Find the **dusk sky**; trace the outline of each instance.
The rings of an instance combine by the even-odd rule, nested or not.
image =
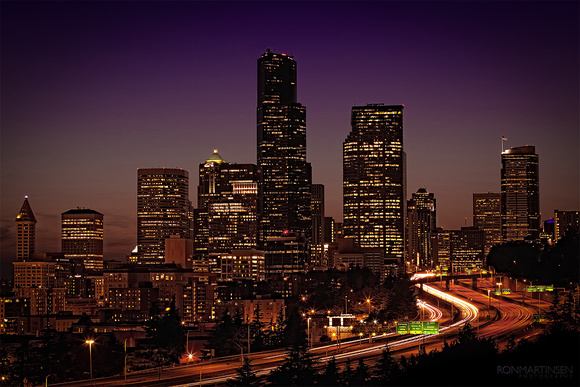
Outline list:
[[[37,219],[36,252],[60,252],[60,213],[81,206],[104,213],[105,259],[123,259],[136,246],[137,168],[176,167],[190,170],[190,198],[194,204],[199,165],[216,149],[227,162],[256,163],[257,60],[266,49],[295,56],[298,68],[298,101],[307,108],[307,157],[313,168],[313,182],[326,185],[326,215],[342,221],[342,144],[350,130],[350,107],[369,103],[404,104],[404,149],[407,155],[408,197],[421,186],[436,195],[438,226],[453,229],[472,224],[472,193],[500,191],[501,137],[506,136],[505,147],[535,145],[539,158],[542,220],[553,217],[553,211],[580,209],[579,108],[579,5],[578,1],[435,2],[1,2],[1,241],[2,277],[11,276],[11,261],[15,259],[16,228],[14,221],[26,194]]]

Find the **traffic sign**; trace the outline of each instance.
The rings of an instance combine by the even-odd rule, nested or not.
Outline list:
[[[407,322],[401,322],[397,323],[397,333],[400,334],[408,334],[409,332],[409,323]]]
[[[426,321],[424,322],[423,323],[423,333],[426,334],[439,334],[439,324],[436,320],[435,322],[430,321]]]
[[[409,332],[412,334],[422,334],[423,332],[423,325],[421,321],[411,321],[409,327]]]
[[[508,289],[501,289],[501,293],[504,294],[511,294],[511,289],[507,288]]]

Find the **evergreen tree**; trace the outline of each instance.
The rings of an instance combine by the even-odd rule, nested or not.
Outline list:
[[[228,385],[233,386],[239,386],[258,387],[262,385],[260,378],[257,377],[255,372],[252,370],[251,363],[250,359],[245,355],[243,364],[241,367],[236,369],[237,374],[238,374],[236,378],[228,380]]]
[[[251,347],[253,351],[261,351],[265,349],[265,336],[264,332],[265,324],[261,320],[263,315],[260,309],[260,304],[258,303],[255,308],[253,315],[253,319],[250,325],[251,342]]]
[[[335,386],[339,385],[341,380],[340,375],[339,369],[337,365],[334,355],[327,363],[322,374],[319,375],[318,381],[318,385],[327,386]]]
[[[352,385],[353,379],[353,373],[352,366],[350,358],[347,358],[346,364],[344,369],[341,375],[341,385],[346,386]]]
[[[393,358],[388,346],[383,351],[375,367],[374,377],[374,381],[379,385],[386,385],[390,383],[396,376],[397,361]]]
[[[284,363],[270,373],[268,379],[272,385],[281,386],[287,386],[291,385],[298,386],[305,386],[313,385],[317,376],[314,366],[314,361],[307,349],[306,328],[306,324],[298,313],[297,309],[293,309],[288,318],[285,333],[285,340],[289,343],[290,347]]]
[[[356,369],[353,375],[352,381],[352,385],[359,386],[365,385],[370,379],[370,374],[368,365],[365,364],[363,359],[361,358],[360,358]]]

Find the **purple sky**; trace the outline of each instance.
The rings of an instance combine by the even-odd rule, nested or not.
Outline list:
[[[579,210],[579,2],[505,2],[150,2],[2,2],[1,17],[1,258],[4,263],[14,260],[16,232],[14,221],[26,194],[37,217],[37,252],[60,251],[60,213],[79,206],[91,208],[105,215],[105,259],[123,259],[136,244],[136,168],[178,167],[190,170],[191,199],[195,202],[197,168],[216,148],[228,162],[256,163],[256,61],[267,48],[294,56],[298,64],[298,101],[307,107],[308,158],[313,168],[313,182],[326,185],[326,214],[342,220],[342,143],[350,130],[350,107],[370,103],[404,104],[404,146],[408,162],[408,196],[422,186],[436,195],[439,227],[458,228],[471,222],[473,192],[499,192],[501,136],[509,138],[506,146],[535,145],[540,158],[541,209],[544,220],[554,215],[552,210]]]

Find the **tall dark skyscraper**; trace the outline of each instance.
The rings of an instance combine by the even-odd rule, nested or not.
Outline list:
[[[528,240],[538,240],[540,227],[539,174],[539,159],[534,146],[522,146],[512,148],[503,152],[501,156],[502,161],[501,178],[502,237],[504,242]]]
[[[343,196],[344,238],[354,238],[356,247],[379,247],[385,250],[385,265],[393,265],[400,264],[404,256],[405,244],[405,171],[403,147],[403,105],[385,106],[381,104],[371,104],[364,106],[356,106],[352,108],[351,124],[352,130],[343,144]]]
[[[165,239],[175,235],[183,238],[192,238],[192,208],[189,199],[189,171],[181,169],[154,168],[152,169],[138,169],[137,238],[138,262],[144,264],[165,263]]]
[[[22,206],[15,220],[17,228],[17,248],[16,257],[18,261],[26,261],[31,255],[35,253],[35,227],[37,222],[28,200],[28,197],[26,196]]]
[[[488,193],[473,193],[473,225],[478,228],[484,231],[484,255],[487,256],[494,245],[501,244],[502,239],[501,236],[501,193]]]
[[[324,244],[328,242],[325,239],[325,194],[324,185],[320,184],[313,184],[311,188],[312,216],[312,229],[311,252],[311,264],[318,266],[323,266],[324,250]]]
[[[260,242],[268,248],[266,242],[268,238],[276,238],[282,235],[302,235],[310,241],[311,225],[311,166],[306,160],[306,109],[297,100],[297,87],[296,62],[293,57],[267,50],[258,60],[257,153],[259,192],[259,207],[261,216],[260,229]]]
[[[407,242],[408,260],[412,265],[419,266],[426,268],[431,268],[433,263],[432,258],[432,236],[436,229],[436,200],[433,193],[429,193],[425,188],[420,188],[417,192],[412,194],[412,198],[407,203]]]

